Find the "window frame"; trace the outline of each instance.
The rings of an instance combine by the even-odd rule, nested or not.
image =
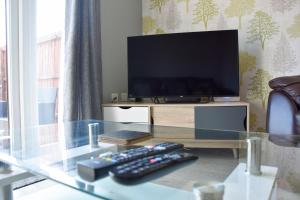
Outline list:
[[[9,110],[9,122],[11,141],[11,147],[16,150],[21,148],[29,150],[31,145],[37,145],[38,140],[37,133],[31,132],[24,133],[20,130],[25,130],[26,128],[38,125],[38,115],[36,102],[37,98],[37,84],[31,80],[36,80],[36,48],[31,47],[35,47],[36,37],[36,18],[36,0],[12,0],[6,1],[7,11],[7,55],[8,77],[8,88]],[[32,139],[36,137],[36,141]]]

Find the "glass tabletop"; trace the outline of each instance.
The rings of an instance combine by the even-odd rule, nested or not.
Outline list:
[[[109,199],[194,199],[193,190],[193,184],[204,185],[215,183],[228,183],[229,179],[235,183],[241,180],[232,179],[232,175],[242,163],[246,163],[247,147],[246,140],[253,137],[259,137],[262,141],[262,165],[275,167],[278,171],[271,195],[273,199],[300,199],[300,158],[299,137],[284,137],[276,136],[270,137],[265,133],[253,133],[219,130],[211,130],[158,126],[142,124],[129,124],[109,122],[94,120],[85,120],[27,128],[22,130],[9,130],[11,137],[6,136],[0,137],[0,160],[4,162],[21,168],[34,174],[38,174],[70,187],[100,198]],[[185,147],[182,151],[194,154],[200,157],[195,161],[187,162],[158,171],[135,181],[127,182],[120,182],[108,175],[93,182],[83,180],[78,174],[76,162],[96,157],[101,154],[109,152],[113,153],[140,146],[157,144],[165,141],[182,143]],[[101,140],[101,135],[124,130],[150,133],[150,137],[124,145],[108,143]],[[94,142],[89,135],[89,124],[98,123],[97,137],[92,137],[98,143],[98,147],[93,147],[89,144]]]

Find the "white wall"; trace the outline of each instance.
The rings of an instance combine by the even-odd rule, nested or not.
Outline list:
[[[102,57],[103,81],[103,99],[105,102],[110,101],[111,97],[111,93],[116,93],[127,92],[127,36],[133,36],[142,34],[142,0],[101,0],[101,11]]]

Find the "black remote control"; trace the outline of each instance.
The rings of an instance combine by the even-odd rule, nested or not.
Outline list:
[[[171,153],[156,155],[138,159],[134,161],[117,166],[110,170],[109,174],[114,177],[120,179],[127,180],[132,179],[136,179],[158,170],[184,161],[197,159],[198,157],[192,154],[188,153],[178,153],[174,152],[176,153]]]
[[[152,146],[148,146],[136,148],[124,151],[117,153],[112,153],[110,152],[102,154],[95,158],[77,162],[77,167],[78,175],[85,180],[90,181],[94,181],[103,176],[104,175],[108,174],[108,172],[112,167],[128,162],[141,158],[153,155],[170,152],[170,151],[183,148],[184,145],[170,142],[166,142]]]

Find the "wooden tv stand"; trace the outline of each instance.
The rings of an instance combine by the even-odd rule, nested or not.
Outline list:
[[[250,107],[249,103],[245,102],[213,102],[205,104],[161,104],[147,103],[125,102],[120,102],[118,103],[104,103],[103,105],[104,120],[107,121],[123,122],[142,123],[146,123],[155,125],[170,126],[193,128],[197,128],[195,118],[201,117],[201,113],[196,109],[207,108],[215,108],[217,113],[218,108],[222,111],[224,111],[220,109],[228,108],[229,113],[226,113],[227,119],[230,113],[230,108],[243,109],[245,112],[246,122],[246,126],[244,130],[240,129],[237,131],[249,131],[249,119]],[[203,128],[208,128],[215,129],[220,127],[206,127],[202,127]],[[233,130],[231,127],[225,127],[221,129],[226,129]]]
[[[101,106],[103,106],[104,120],[109,121],[129,123],[144,123],[162,126],[167,126],[191,128],[206,129],[237,130],[235,131],[249,131],[249,121],[250,105],[246,102],[213,102],[205,104],[157,104],[144,102],[140,103],[132,102],[121,102],[117,103],[106,103]],[[207,141],[207,143],[202,143],[198,145],[190,141],[186,141],[186,146],[195,147],[220,148],[229,148],[236,149],[240,145],[235,141],[228,141],[220,140],[219,142],[215,141]]]

